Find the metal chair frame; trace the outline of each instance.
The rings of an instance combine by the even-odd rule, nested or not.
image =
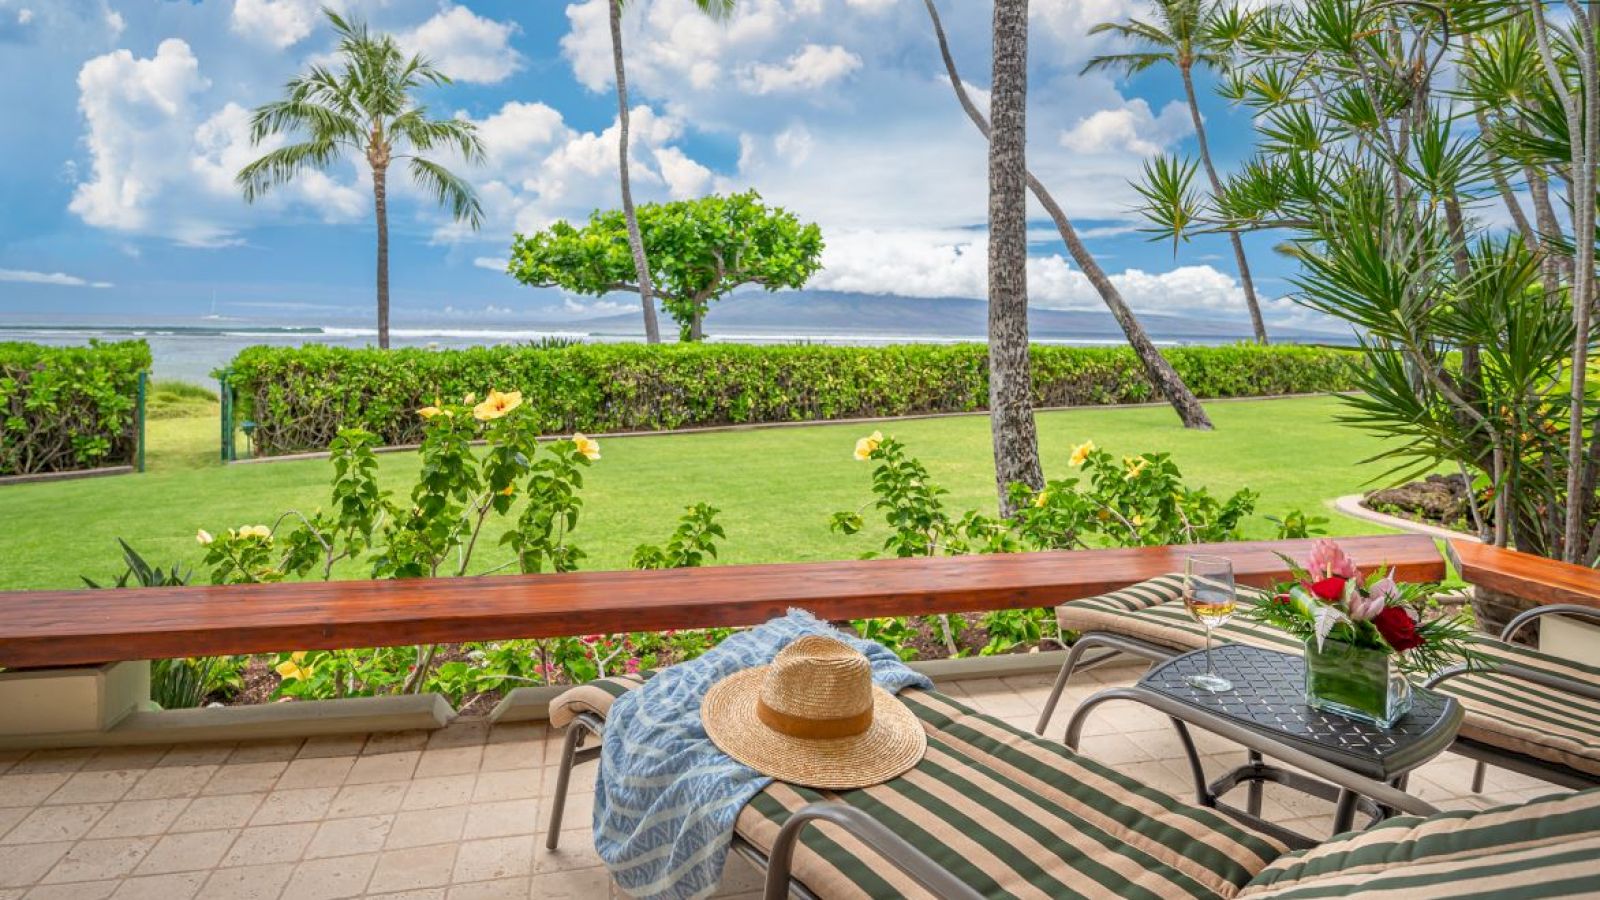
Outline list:
[[[796,811],[780,829],[768,854],[735,833],[731,847],[765,872],[763,900],[782,900],[786,897],[820,900],[792,875],[793,854],[804,828],[817,823],[831,824],[857,838],[936,897],[952,900],[981,900],[981,894],[872,816],[854,807],[829,800],[810,804]],[[1189,723],[1241,741],[1259,758],[1260,751],[1330,782],[1337,789],[1351,795],[1365,797],[1394,810],[1425,816],[1439,812],[1435,807],[1392,786],[1366,778],[1245,729],[1204,710],[1186,708],[1179,711]],[[567,728],[549,822],[546,847],[553,851],[558,844],[572,766],[599,754],[599,746],[582,747],[586,735],[603,736],[604,719],[592,712],[579,713]],[[1294,846],[1310,846],[1316,842],[1284,829],[1262,829]],[[1241,817],[1237,811],[1218,803],[1204,803],[1260,829],[1259,820]],[[1075,744],[1083,710],[1075,716],[1070,740]],[[1159,697],[1152,705],[1167,711]]]

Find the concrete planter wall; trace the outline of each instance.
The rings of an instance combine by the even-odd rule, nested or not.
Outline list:
[[[150,665],[147,660],[67,668],[0,672],[0,740],[21,735],[44,733],[101,732],[112,728],[134,711],[148,707],[150,695]]]

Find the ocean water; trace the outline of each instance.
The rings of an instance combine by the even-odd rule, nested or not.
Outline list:
[[[296,346],[311,343],[350,347],[375,346],[376,328],[348,325],[301,325],[209,317],[175,318],[155,324],[121,324],[0,321],[0,341],[24,341],[52,345],[82,345],[92,340],[113,341],[139,338],[148,342],[153,354],[153,377],[209,385],[215,381],[215,374],[243,349],[253,345]],[[558,329],[543,327],[461,328],[459,322],[412,326],[391,329],[391,346],[443,349],[531,342],[550,337],[589,342],[637,342],[640,336],[582,330],[581,323]],[[984,336],[938,336],[902,334],[820,334],[775,331],[709,334],[708,341],[761,344],[819,344],[872,346],[905,343],[955,343],[984,340]],[[1040,340],[1041,344],[1096,346],[1120,345],[1121,340],[1096,338],[1077,340]],[[1157,340],[1157,344],[1173,345],[1179,342]]]

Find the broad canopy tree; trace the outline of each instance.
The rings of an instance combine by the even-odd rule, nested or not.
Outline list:
[[[802,287],[819,268],[823,242],[820,228],[781,208],[767,206],[754,190],[738,194],[643,205],[637,208],[638,223],[649,264],[649,277],[655,296],[679,325],[681,340],[695,341],[703,338],[703,319],[710,304],[749,284],[772,290]],[[560,220],[541,232],[515,235],[508,272],[520,282],[535,287],[557,287],[583,296],[599,296],[616,291],[641,292],[623,213],[618,210],[595,211],[581,227]]]

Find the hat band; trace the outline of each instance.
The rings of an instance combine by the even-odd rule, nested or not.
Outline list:
[[[776,731],[790,737],[805,739],[832,739],[850,737],[864,733],[872,725],[873,709],[871,704],[858,714],[834,718],[816,718],[797,716],[773,709],[759,698],[756,705],[757,718],[764,724]]]

